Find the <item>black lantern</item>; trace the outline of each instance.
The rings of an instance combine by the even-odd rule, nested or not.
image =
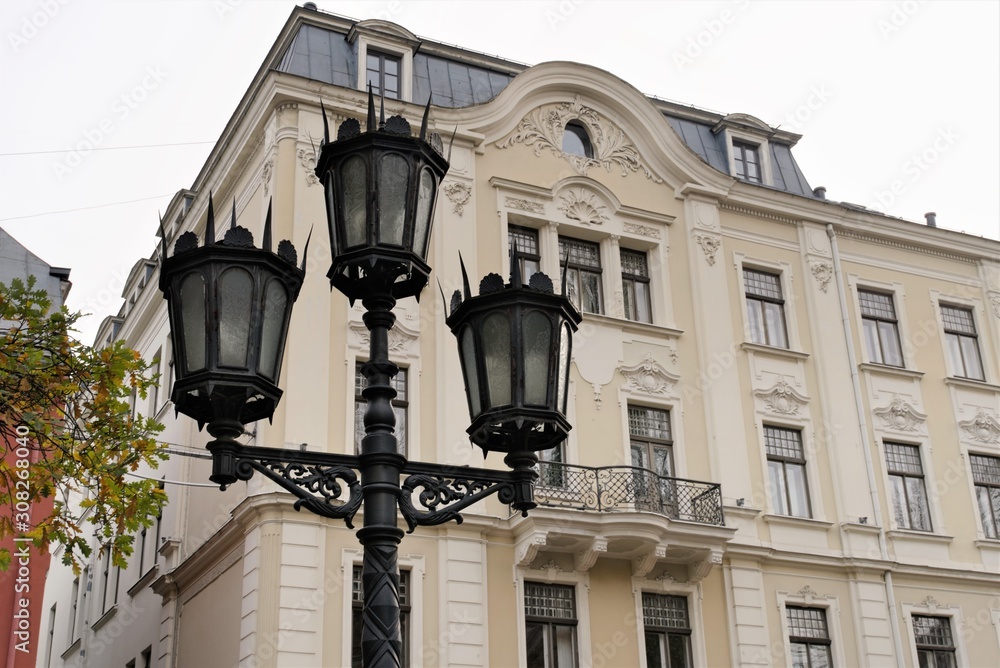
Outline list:
[[[240,434],[244,423],[271,417],[282,394],[277,385],[291,311],[305,275],[304,263],[296,268],[297,254],[289,240],[279,242],[277,253],[271,252],[271,209],[269,204],[261,249],[254,248],[252,233],[235,223],[235,204],[230,228],[221,242],[216,242],[213,203],[210,195],[205,244],[199,248],[196,234],[187,231],[177,239],[173,256],[167,257],[165,235],[159,287],[166,297],[173,344],[175,379],[171,398],[177,411],[197,420],[200,429],[206,423],[214,437],[219,432]]]
[[[369,89],[369,106],[366,132],[361,132],[358,120],[349,119],[340,124],[336,141],[331,142],[326,114],[323,108],[324,140],[315,172],[324,185],[333,264],[327,274],[332,284],[353,302],[390,283],[393,299],[417,296],[426,284],[430,270],[426,260],[437,188],[448,168],[440,137],[434,132],[426,142],[428,105],[422,122],[419,137],[412,137],[409,122],[397,115],[385,120],[383,108],[376,123],[373,95]]]
[[[533,274],[527,286],[522,284],[517,261],[513,261],[511,284],[506,285],[498,274],[489,274],[480,282],[480,296],[471,298],[464,262],[462,266],[465,301],[457,290],[452,298],[451,313],[446,322],[457,338],[472,423],[468,430],[471,440],[486,451],[513,453],[531,453],[555,447],[564,440],[571,427],[565,416],[566,409],[572,333],[582,318],[566,297],[554,293],[552,281],[541,272]]]

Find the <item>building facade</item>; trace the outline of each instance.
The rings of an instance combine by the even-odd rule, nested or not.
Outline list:
[[[525,66],[426,40],[383,20],[355,22],[304,7],[293,12],[194,184],[176,195],[163,220],[168,246],[187,230],[204,236],[209,193],[258,238],[271,201],[276,235],[302,248],[312,230],[305,281],[293,312],[281,381],[285,393],[272,422],[248,425],[247,443],[354,453],[363,403],[358,367],[369,351],[361,309],[327,286],[323,188],[314,173],[323,99],[333,130],[346,118],[365,119],[368,81],[385,97],[386,115],[401,114],[415,124],[432,95],[431,127],[453,139],[450,169],[439,193],[428,261],[447,295],[461,285],[460,252],[471,276],[508,272],[509,248],[517,246],[522,273],[566,274],[568,294],[585,315],[573,345],[568,440],[539,465],[538,508],[523,518],[491,498],[465,513],[465,523],[418,529],[400,545],[405,652],[408,666],[993,666],[1000,649],[1000,243],[879,214],[813,191],[791,154],[798,137],[742,113],[725,116],[646,97],[612,74],[575,62]],[[360,603],[360,545],[341,523],[294,511],[293,498],[259,476],[222,492],[208,484],[207,435],[171,409],[171,335],[157,282],[159,254],[138,262],[125,288],[123,311],[106,322],[99,339],[121,337],[160,367],[162,387],[136,410],[159,417],[172,458],[158,470],[171,500],[154,532],[138,537],[130,568],[119,573],[100,555],[79,577],[65,571],[50,577],[46,604],[57,609],[50,666],[350,666]],[[445,305],[431,293],[399,302],[389,350],[398,365],[397,433],[407,458],[455,464],[481,465],[465,433],[467,408],[456,345],[444,322]]]

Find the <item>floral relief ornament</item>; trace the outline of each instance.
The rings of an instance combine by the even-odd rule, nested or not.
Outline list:
[[[770,411],[781,414],[790,415],[798,414],[800,408],[808,403],[808,398],[798,392],[784,380],[780,380],[771,390],[757,390],[753,393],[759,397]]]
[[[714,265],[716,260],[715,254],[720,245],[720,241],[717,237],[706,235],[696,235],[696,241],[702,249],[705,256],[706,260],[710,266]]]
[[[991,444],[995,444],[1000,443],[1000,422],[985,410],[980,410],[973,419],[959,422],[959,425],[967,437],[982,443]]]
[[[635,365],[626,367],[620,367],[619,371],[626,379],[626,389],[656,395],[666,395],[670,393],[673,387],[680,377],[668,371],[656,361],[651,353],[646,353],[642,361]]]
[[[831,264],[824,262],[820,262],[818,263],[812,264],[811,269],[812,274],[820,284],[820,288],[823,293],[827,292],[830,281],[833,275],[833,268]]]
[[[577,221],[585,225],[600,225],[607,221],[608,217],[603,213],[606,207],[602,205],[593,193],[578,190],[569,192],[561,198],[562,204],[559,208],[569,219]]]
[[[300,148],[297,152],[298,159],[305,170],[307,186],[318,185],[320,182],[315,173],[316,159],[313,149]]]
[[[512,133],[495,145],[503,150],[518,142],[532,146],[536,156],[546,149],[568,160],[579,174],[584,175],[593,166],[603,167],[608,173],[617,167],[624,176],[640,170],[655,183],[663,183],[642,161],[638,151],[622,130],[600,115],[594,110],[582,104],[578,95],[573,101],[539,107],[525,116]],[[585,126],[590,137],[594,157],[565,154],[561,148],[566,125],[569,121],[575,121]]]
[[[996,317],[1000,318],[1000,295],[993,295],[990,300],[994,313]]]
[[[463,215],[464,205],[468,203],[471,197],[471,188],[464,183],[452,182],[443,187],[444,192],[453,205],[453,212],[460,216]]]
[[[895,394],[892,401],[888,406],[874,409],[874,414],[881,419],[884,427],[906,432],[917,432],[928,416],[915,410],[912,406]]]

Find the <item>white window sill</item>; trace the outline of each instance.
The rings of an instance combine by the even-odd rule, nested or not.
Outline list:
[[[893,541],[898,539],[919,541],[931,543],[947,544],[953,543],[954,537],[935,533],[916,530],[897,529],[888,531],[887,534]]]
[[[764,514],[764,521],[770,524],[784,525],[789,526],[812,529],[818,529],[826,531],[833,526],[832,522],[811,518],[795,516],[774,514]]]
[[[949,377],[944,380],[946,385],[978,390],[991,391],[995,393],[1000,393],[1000,386],[982,381],[959,377]]]
[[[907,378],[920,379],[925,375],[924,372],[917,371],[900,367],[880,364],[866,363],[859,364],[860,370],[887,375],[892,375]]]
[[[804,352],[786,348],[782,348],[748,342],[744,342],[739,345],[744,351],[770,355],[777,357],[782,357],[800,360],[805,360],[809,358],[809,354]]]

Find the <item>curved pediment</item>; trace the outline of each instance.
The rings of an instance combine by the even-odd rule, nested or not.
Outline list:
[[[749,114],[741,113],[733,113],[728,115],[717,124],[717,129],[726,126],[746,129],[767,135],[774,135],[774,130],[766,123],[760,119]]]
[[[352,29],[372,33],[380,34],[413,43],[419,43],[419,39],[416,35],[405,28],[395,23],[379,19],[371,19],[358,22]]]

